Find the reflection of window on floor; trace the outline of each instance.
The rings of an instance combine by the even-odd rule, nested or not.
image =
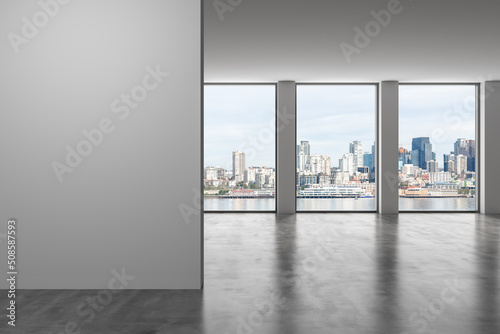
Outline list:
[[[206,84],[204,91],[204,203],[205,211],[275,211],[275,185],[276,181],[275,162],[275,96],[276,92],[275,85],[214,85]]]
[[[297,172],[296,179],[297,211],[376,211],[375,189],[375,146],[377,95],[377,87],[373,85],[330,85],[298,84],[297,89],[297,141],[296,161]]]
[[[399,106],[399,209],[403,211],[472,211],[476,210],[476,117],[476,85],[401,85],[399,91],[400,108]]]

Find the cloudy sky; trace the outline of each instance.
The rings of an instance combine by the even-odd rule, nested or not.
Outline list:
[[[275,166],[275,138],[273,133],[275,118],[275,93],[273,85],[206,85],[205,90],[205,166],[220,166],[231,170],[231,151],[242,150],[246,153],[246,166]],[[308,140],[311,146],[311,153],[323,154],[331,157],[332,167],[336,167],[341,156],[348,151],[349,143],[355,140],[362,141],[364,151],[370,151],[375,138],[376,88],[370,85],[297,85],[297,141]],[[443,153],[449,153],[453,148],[453,144],[457,138],[473,139],[475,135],[474,98],[475,86],[439,85],[400,85],[400,145],[411,150],[411,139],[415,137],[430,137],[440,166],[443,167]]]

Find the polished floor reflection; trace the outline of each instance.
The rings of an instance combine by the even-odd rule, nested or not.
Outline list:
[[[206,214],[205,219],[205,286],[203,291],[185,291],[133,290],[121,292],[111,306],[98,314],[92,322],[82,327],[82,333],[208,333],[212,334],[263,333],[311,334],[322,333],[376,333],[391,334],[433,333],[500,334],[500,217],[471,214],[406,214],[385,217],[375,214],[304,214],[279,218],[272,214]],[[0,327],[2,333],[29,333],[64,332],[64,324],[75,315],[75,309],[90,291],[23,291],[20,297],[19,326],[15,331]]]

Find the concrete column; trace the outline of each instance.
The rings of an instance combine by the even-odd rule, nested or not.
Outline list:
[[[498,166],[500,166],[500,133],[499,129],[500,121],[500,81],[486,81],[482,92],[481,101],[485,101],[483,107],[480,111],[480,173],[479,177],[480,195],[480,212],[484,214],[500,214],[500,179],[498,176]]]
[[[380,87],[379,98],[378,135],[377,152],[376,157],[378,191],[378,209],[380,214],[397,214],[399,210],[398,181],[398,147],[399,135],[398,131],[399,97],[399,83],[396,81],[383,81]]]
[[[296,211],[295,202],[296,204],[296,192],[295,188],[296,180],[296,94],[296,86],[294,81],[279,81],[277,89],[277,183],[276,187],[277,205],[277,214],[294,214]]]

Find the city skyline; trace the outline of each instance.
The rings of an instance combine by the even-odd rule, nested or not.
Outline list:
[[[337,159],[321,153],[311,153],[311,146],[309,141],[305,140],[296,145],[296,165],[297,169],[302,170],[308,162],[300,160],[304,153],[310,158],[312,156],[329,158],[330,168],[341,168],[341,162],[342,158],[349,154],[353,155],[353,161],[354,167],[370,167],[366,162],[366,156],[371,154],[372,158],[369,162],[371,166],[373,157],[372,145],[370,145],[370,150],[368,151],[363,148],[362,153],[360,156],[362,162],[355,164],[354,154],[355,146],[360,144],[362,145],[361,141],[355,140],[348,144],[349,149],[344,152],[341,158]],[[427,170],[427,167],[423,167],[430,161],[438,162],[438,169],[445,169],[444,159],[440,165],[437,158],[438,154],[433,150],[431,138],[423,137],[419,137],[415,138],[412,138],[412,148],[416,140],[429,139],[430,144],[430,152],[432,154],[423,161],[418,157],[419,164],[415,164],[413,165]],[[457,144],[460,142],[475,142],[475,139],[460,138],[456,138],[448,153],[443,153],[443,156],[447,156],[449,153],[453,154],[457,149]],[[231,168],[223,168],[229,172],[234,172],[234,154],[239,152],[243,154],[243,161],[245,160],[245,151],[235,151],[231,152],[232,160]],[[274,169],[274,166],[260,165],[250,165],[243,163],[243,169],[251,167],[264,167]],[[414,150],[401,146],[398,149],[399,153],[403,149],[408,152],[410,160],[415,158],[411,155]],[[204,168],[211,167],[223,167],[219,165],[205,165]],[[468,155],[464,152],[459,152],[459,154]],[[307,145],[307,149],[304,149],[304,145]],[[469,171],[473,171],[473,169],[469,167]],[[413,163],[409,160],[408,164]],[[340,161],[337,164],[336,161]]]
[[[206,85],[205,90],[205,166],[219,166],[228,170],[232,170],[232,161],[231,152],[248,148],[252,154],[246,153],[247,166],[260,166],[275,167],[275,140],[274,136],[275,94],[274,85]],[[343,154],[349,151],[349,144],[356,140],[362,141],[363,152],[371,152],[371,146],[375,139],[376,89],[371,85],[297,85],[297,144],[304,140],[310,141],[311,153],[330,156],[334,168]],[[440,168],[444,166],[443,155],[451,152],[457,138],[475,139],[475,119],[474,108],[475,85],[401,85],[400,90],[400,113],[399,146],[411,150],[413,137],[429,137]],[[259,141],[259,136],[265,139]]]

